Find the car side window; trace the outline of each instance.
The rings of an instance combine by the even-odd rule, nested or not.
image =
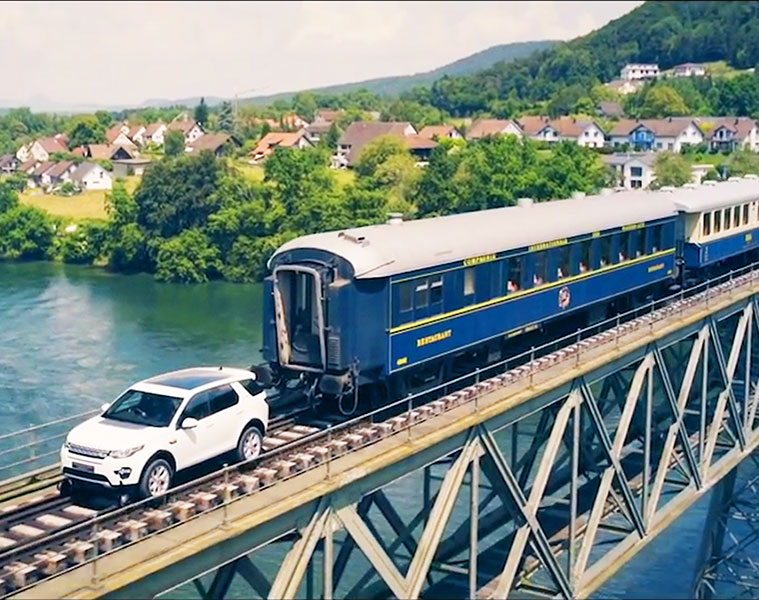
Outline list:
[[[209,396],[209,402],[210,414],[212,415],[235,405],[239,402],[239,397],[232,387],[227,384],[225,384],[208,392]]]
[[[192,398],[188,403],[184,411],[180,420],[180,424],[183,419],[188,417],[200,420],[208,416],[209,417],[208,392],[201,392]]]
[[[263,390],[263,386],[254,380],[250,379],[246,380],[239,382],[246,391],[253,396],[257,395]]]

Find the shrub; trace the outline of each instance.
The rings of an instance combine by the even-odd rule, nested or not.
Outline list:
[[[47,213],[35,207],[20,205],[0,214],[0,257],[11,259],[40,259],[48,257],[53,246],[54,234],[54,225]]]
[[[218,273],[220,262],[218,249],[210,244],[208,238],[197,229],[189,229],[176,236],[162,242],[158,251],[156,263],[156,277],[159,281],[189,283],[200,283],[208,281],[209,277]]]

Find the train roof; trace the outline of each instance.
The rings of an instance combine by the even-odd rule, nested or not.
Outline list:
[[[721,196],[719,206],[759,198],[759,182],[742,180],[695,188],[666,191],[627,191],[533,204],[529,206],[506,207],[453,215],[369,226],[302,236],[282,245],[272,258],[289,251],[299,249],[323,250],[341,257],[352,265],[355,278],[382,278],[448,263],[622,226],[674,216],[680,211],[691,212],[705,209],[698,207],[717,202],[714,196]]]

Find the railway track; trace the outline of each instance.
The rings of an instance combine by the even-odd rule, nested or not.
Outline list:
[[[626,321],[531,360],[510,369],[451,393],[442,390],[435,398],[423,393],[424,402],[415,407],[410,398],[374,413],[374,421],[371,414],[340,424],[325,420],[302,424],[295,417],[282,419],[264,441],[265,453],[255,460],[237,464],[173,489],[163,497],[147,499],[127,507],[86,514],[79,505],[67,504],[65,499],[52,497],[0,514],[0,527],[14,528],[12,543],[0,548],[0,598],[26,588],[39,581],[77,567],[123,546],[212,510],[239,497],[255,493],[344,455],[406,430],[410,426],[460,405],[475,401],[480,395],[529,380],[537,373],[561,364],[577,364],[582,353],[615,344],[621,336],[646,332],[659,321],[683,315],[687,311],[696,310],[710,299],[731,293],[737,288],[754,284],[759,278],[759,271],[749,271],[699,292],[667,299],[662,307]],[[24,535],[19,526],[37,527],[29,522],[42,524],[36,535]],[[44,517],[48,515],[62,517],[73,516],[70,523]],[[396,414],[382,420],[377,419],[378,414],[389,415],[394,406]]]

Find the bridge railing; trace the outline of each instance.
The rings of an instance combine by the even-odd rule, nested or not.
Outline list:
[[[177,501],[188,501],[192,492],[214,490],[217,500],[180,519],[186,521],[216,513],[219,527],[228,523],[228,508],[231,503],[310,470],[322,469],[323,481],[331,478],[333,461],[390,436],[413,436],[413,425],[457,406],[469,406],[472,412],[479,411],[478,400],[497,387],[508,387],[518,382],[524,382],[545,368],[573,362],[579,365],[586,353],[615,344],[621,337],[656,329],[663,320],[694,313],[719,299],[732,296],[737,289],[757,285],[759,273],[752,265],[622,314],[484,368],[479,369],[341,423],[270,450],[254,459],[229,466],[170,490],[163,495],[146,499],[62,530],[49,537],[0,552],[0,565],[40,549],[41,543],[48,547],[74,538],[90,545],[86,556],[75,565],[93,562],[116,549],[106,550],[100,544],[100,532],[128,518],[149,520],[146,514],[156,515],[155,509],[163,509],[174,517],[146,535],[153,536],[175,525]],[[316,446],[331,448],[325,458],[300,467],[288,467],[282,464],[296,452],[313,452]],[[249,488],[241,485],[241,474],[256,477],[259,483]],[[397,426],[380,428],[379,424],[388,424],[394,418]],[[342,441],[342,446],[329,445],[335,440]],[[277,475],[267,477],[266,470]],[[436,403],[437,409],[429,408]]]
[[[68,432],[72,427],[97,414],[100,410],[90,410],[85,412],[61,418],[6,434],[0,435],[0,490],[5,481],[26,473],[40,471],[57,464],[60,449]]]

